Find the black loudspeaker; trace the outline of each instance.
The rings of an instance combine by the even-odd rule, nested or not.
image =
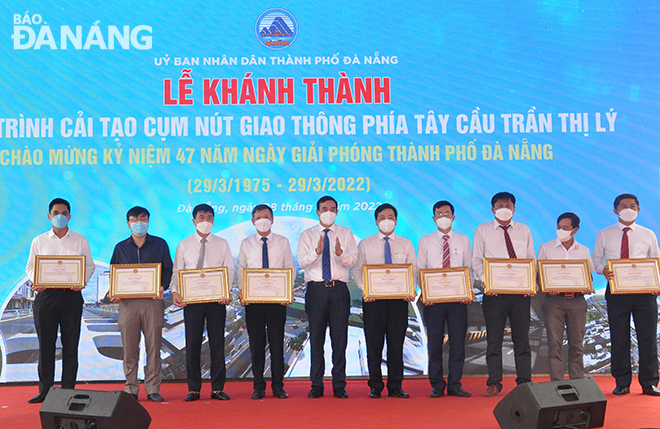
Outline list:
[[[524,383],[515,388],[497,404],[493,412],[499,424],[502,429],[519,429],[596,428],[603,427],[607,400],[591,376],[580,379],[539,383]]]
[[[51,387],[40,410],[40,414],[42,429],[147,429],[151,422],[151,417],[145,408],[128,393],[121,391],[112,391],[108,392],[70,389]]]

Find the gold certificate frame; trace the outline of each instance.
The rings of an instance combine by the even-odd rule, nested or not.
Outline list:
[[[660,259],[656,258],[649,258],[645,259],[619,259],[606,261],[608,269],[614,274],[613,280],[609,282],[611,294],[647,294],[660,292],[660,279],[659,272]]]
[[[261,268],[259,269],[242,269],[242,292],[243,304],[271,303],[272,304],[291,304],[293,301],[293,268],[274,269],[270,268]]]
[[[419,270],[420,277],[421,299],[424,304],[447,303],[469,301],[473,301],[474,297],[471,285],[472,283],[469,271],[469,267],[455,267],[453,268],[431,269],[425,269]]]
[[[415,285],[412,264],[375,264],[373,265],[363,265],[362,269],[363,281],[363,295],[365,299],[373,299],[378,300],[415,298]]]
[[[112,264],[110,267],[110,283],[109,298],[127,299],[146,298],[155,298],[160,295],[161,277],[161,273],[162,267],[161,263],[146,263],[144,264]]]
[[[33,288],[83,288],[85,285],[86,259],[85,255],[35,255],[34,266],[34,271]]]
[[[535,259],[504,259],[484,258],[484,263],[485,283],[484,287],[485,293],[496,294],[511,294],[536,295],[536,266]]]
[[[588,260],[538,260],[538,264],[541,289],[543,293],[554,291],[562,293],[584,293],[582,294],[594,293]]]
[[[231,298],[228,281],[228,271],[227,267],[180,270],[177,271],[178,279],[178,290],[184,304],[193,304],[200,303],[217,302],[223,299]]]

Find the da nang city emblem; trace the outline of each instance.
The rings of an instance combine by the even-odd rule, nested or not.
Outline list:
[[[267,48],[274,50],[281,50],[287,48],[296,40],[298,33],[298,25],[294,16],[286,10],[281,8],[272,8],[263,12],[257,19],[255,23],[255,34],[260,43]]]

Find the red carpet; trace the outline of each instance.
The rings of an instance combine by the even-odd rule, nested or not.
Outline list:
[[[191,429],[224,427],[229,428],[314,428],[337,427],[347,428],[392,427],[498,429],[498,425],[492,413],[499,399],[483,397],[485,377],[463,379],[463,387],[473,394],[472,398],[444,397],[432,400],[428,395],[431,389],[427,379],[405,379],[402,387],[411,395],[410,399],[381,398],[373,399],[368,398],[369,389],[365,380],[350,380],[347,389],[351,398],[347,400],[336,399],[331,396],[313,400],[306,397],[310,386],[307,380],[285,381],[285,387],[290,396],[288,400],[280,400],[269,396],[259,401],[251,400],[252,382],[228,382],[225,390],[232,398],[231,402],[210,401],[210,383],[204,383],[202,400],[186,404],[183,399],[187,393],[186,383],[167,383],[162,385],[161,393],[167,400],[163,403],[150,403],[144,392],[140,393],[140,402],[149,412],[152,418],[151,428]],[[632,393],[623,397],[617,397],[611,394],[614,384],[612,376],[600,376],[595,379],[608,400],[604,428],[660,428],[660,399],[643,395],[637,381],[633,380]],[[37,386],[0,386],[0,428],[40,428],[39,411],[40,405],[31,405],[25,401],[38,393]],[[123,384],[91,384],[77,386],[86,390],[122,390]],[[503,396],[514,387],[513,378],[506,378]],[[326,382],[326,395],[331,395],[330,383]],[[535,377],[536,382],[547,381],[547,378]]]

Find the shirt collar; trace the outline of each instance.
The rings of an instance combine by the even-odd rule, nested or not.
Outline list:
[[[133,235],[130,235],[126,241],[127,243],[131,244],[136,247],[137,247],[137,245],[133,239]],[[147,233],[146,235],[145,242],[150,242],[150,234]],[[195,235],[197,235],[196,233]]]
[[[48,233],[48,237],[51,238],[55,237],[59,239],[60,239],[55,233],[53,229],[51,228]],[[62,239],[70,235],[71,229],[69,228],[66,233],[61,239]]]
[[[336,223],[333,223],[328,229],[329,229],[333,232],[337,231],[336,230]],[[326,228],[327,227],[325,227],[319,223],[318,226],[319,229],[322,234]]]
[[[633,230],[634,231],[637,225],[635,222],[628,226],[621,223],[622,222],[617,222],[617,224],[616,224],[619,230],[623,231],[624,228],[629,228]]]
[[[383,240],[386,236],[380,231],[379,230],[378,235],[379,240]],[[391,235],[387,236],[390,240],[390,241],[394,241],[397,234],[393,233]]]
[[[200,244],[203,237],[201,237],[196,231],[194,235],[196,239]],[[213,234],[211,233],[205,238],[207,241],[207,242],[211,240],[211,236],[213,236]]]
[[[436,229],[435,233],[437,234],[440,239],[443,239],[444,235],[447,235],[451,238],[449,239],[453,238],[453,233],[454,235],[453,229],[451,230],[447,233],[446,234],[437,229]]]
[[[579,245],[576,239],[574,239],[574,242],[568,250],[570,251],[571,250],[576,249]],[[560,238],[555,238],[555,247],[563,247],[563,243],[558,239]],[[565,250],[565,247],[564,248]]]
[[[492,224],[493,229],[497,230],[501,225],[500,224],[496,219],[493,219]],[[516,226],[516,222],[512,220],[511,220],[509,224],[510,229],[506,229],[509,230],[516,229],[515,226]]]
[[[262,238],[266,238],[270,241],[273,236],[273,234],[271,230],[268,235],[264,237],[257,233],[258,234],[254,234],[254,240],[260,243],[262,242]]]

